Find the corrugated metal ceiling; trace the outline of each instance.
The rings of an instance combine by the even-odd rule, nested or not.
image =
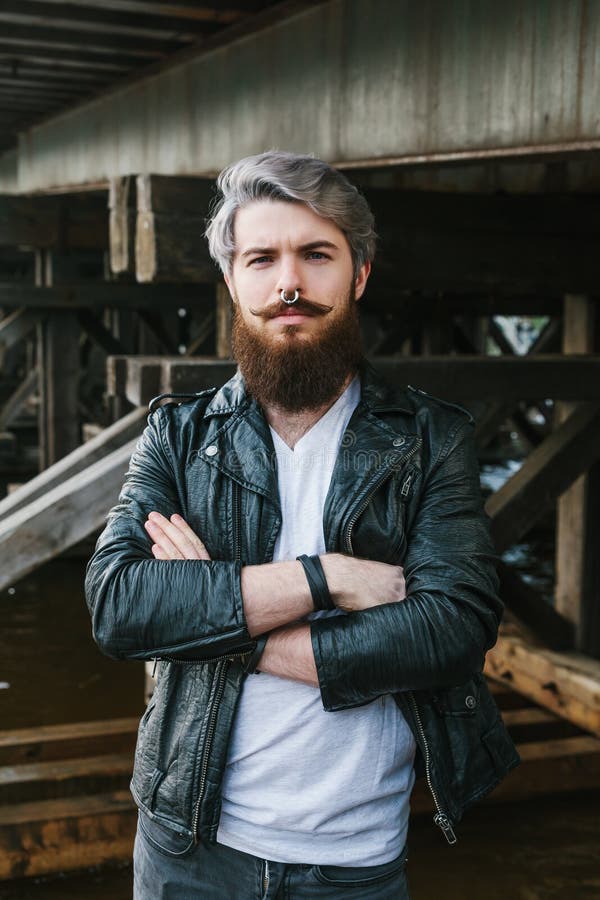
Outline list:
[[[16,144],[19,131],[78,102],[102,92],[135,74],[140,74],[178,52],[192,47],[263,10],[276,5],[279,0],[214,0],[210,2],[183,0],[167,3],[147,0],[0,0],[0,152]]]

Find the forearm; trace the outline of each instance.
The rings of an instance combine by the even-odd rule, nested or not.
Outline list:
[[[313,611],[313,603],[308,583],[301,563],[293,560],[243,567],[241,571],[241,588],[245,618],[250,636],[256,636],[301,619]]]
[[[319,685],[311,639],[309,624],[297,624],[278,629],[271,634],[268,639],[258,667],[260,671],[283,678],[301,682],[315,687]]]

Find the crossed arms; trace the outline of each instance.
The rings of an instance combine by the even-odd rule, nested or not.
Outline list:
[[[319,687],[309,624],[297,622],[313,610],[313,602],[303,568],[297,560],[242,567],[241,573],[241,589],[244,611],[249,634],[253,637],[268,632],[269,636],[260,661],[261,671]],[[402,567],[333,553],[320,557],[333,601],[338,608],[352,612],[385,603],[400,601],[405,597]],[[145,522],[145,528],[153,542],[152,551],[155,560],[210,560],[204,544],[179,514],[173,514],[169,519],[154,510]]]
[[[187,533],[188,550],[170,550],[144,527],[153,511],[162,517],[153,521],[170,541],[167,527],[175,510],[185,512],[184,472],[189,452],[182,439],[176,408],[161,407],[152,416],[132,458],[118,505],[112,511],[86,572],[86,595],[95,638],[102,651],[116,658],[150,659],[154,657],[207,658],[253,648],[255,635],[271,632],[260,669],[320,686],[323,707],[331,711],[361,704],[387,693],[460,684],[482,667],[485,652],[495,641],[502,608],[497,593],[495,554],[482,504],[471,425],[461,417],[449,424],[446,441],[424,473],[416,511],[408,526],[404,565],[405,593],[400,568],[334,553],[320,557],[334,602],[352,614],[315,619],[309,624],[294,624],[312,610],[311,594],[299,561],[243,566],[240,562],[208,558]]]

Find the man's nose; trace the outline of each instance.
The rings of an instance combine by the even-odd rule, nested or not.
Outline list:
[[[280,296],[282,289],[292,294],[295,290],[302,291],[302,278],[299,265],[296,258],[282,258],[276,286],[275,290],[278,296]]]

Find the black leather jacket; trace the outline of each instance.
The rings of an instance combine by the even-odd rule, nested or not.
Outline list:
[[[236,705],[245,676],[244,667],[255,645],[246,628],[240,585],[241,566],[270,562],[281,521],[274,450],[268,425],[258,404],[247,394],[239,370],[222,388],[206,391],[187,402],[159,407],[151,415],[133,456],[118,505],[112,509],[86,573],[86,593],[95,639],[102,651],[117,659],[159,660],[156,690],[140,724],[131,789],[136,803],[154,820],[187,841],[215,841],[220,811],[220,789]],[[411,388],[392,389],[365,360],[361,366],[361,399],[344,434],[324,508],[324,533],[327,552],[342,552],[404,566],[407,599],[341,617],[319,618],[310,624],[323,707],[332,712],[369,702],[390,692],[412,728],[419,750],[417,770],[426,776],[436,807],[436,821],[453,843],[453,827],[468,806],[490,791],[519,760],[481,673],[486,650],[494,644],[502,610],[487,517],[483,509],[473,438],[473,421],[468,412]],[[211,561],[161,561],[153,559],[143,524],[151,510],[180,513],[205,542]]]

